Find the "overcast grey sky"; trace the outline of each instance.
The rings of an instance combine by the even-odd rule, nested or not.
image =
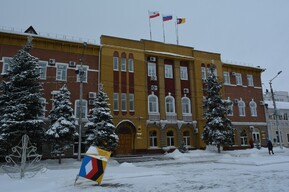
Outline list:
[[[0,0],[0,27],[12,28],[25,30],[31,25],[42,34],[51,34],[66,35],[94,40],[98,44],[100,35],[108,35],[138,40],[143,39],[149,39],[149,27],[148,10],[158,11],[162,14],[173,14],[174,21],[165,22],[165,34],[167,43],[176,43],[175,22],[176,16],[186,18],[186,23],[179,26],[179,40],[181,45],[189,46],[199,50],[221,53],[223,61],[233,62],[240,65],[259,66],[266,69],[262,76],[263,89],[269,88],[269,82],[280,70],[284,71],[273,81],[273,90],[284,91],[289,91],[289,0],[45,0]],[[153,41],[163,41],[162,21],[159,17],[151,20]]]

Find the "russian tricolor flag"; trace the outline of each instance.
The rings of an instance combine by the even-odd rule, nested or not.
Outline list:
[[[173,16],[171,15],[163,15],[162,18],[163,16],[163,21],[167,21],[172,20]]]

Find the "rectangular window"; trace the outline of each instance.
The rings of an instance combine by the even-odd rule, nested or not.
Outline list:
[[[10,63],[12,60],[12,58],[7,57],[3,57],[3,61],[2,74],[6,74],[8,69],[10,69]]]
[[[289,134],[287,134],[287,141],[289,144]]]
[[[253,75],[247,75],[248,86],[254,86],[253,77]]]
[[[122,111],[126,111],[127,110],[126,99],[126,93],[122,93],[121,96],[121,107]]]
[[[121,59],[121,71],[126,71],[126,58],[124,57],[122,58]]]
[[[201,67],[201,72],[202,80],[204,80],[208,77],[205,76],[207,76],[207,72],[205,67]]]
[[[230,73],[228,72],[223,72],[224,85],[225,84],[230,84]]]
[[[38,71],[40,78],[40,79],[45,80],[46,79],[47,67],[47,63],[49,62],[43,61],[39,61],[38,64]]]
[[[56,72],[56,80],[62,81],[66,81],[67,79],[67,69],[68,65],[66,64],[59,64],[58,62]]]
[[[181,66],[180,69],[180,76],[181,80],[188,80],[188,72],[187,67]]]
[[[88,67],[89,66],[83,65],[82,66],[80,65],[77,66],[78,71],[77,78],[77,82],[81,82],[79,81],[82,80],[82,82],[87,82]]]
[[[78,117],[79,119],[80,115],[81,112],[81,117],[84,118],[86,118],[87,114],[87,102],[86,100],[82,100],[82,102],[79,101],[81,100],[75,100],[75,115],[77,119]],[[80,112],[80,107],[82,107],[81,109],[83,110]]]
[[[156,63],[150,63],[149,61],[148,66],[148,76],[152,77],[156,77],[156,73],[157,75],[156,70]]]
[[[131,57],[128,61],[128,66],[129,64],[128,68],[129,66],[129,72],[134,72],[134,61]]]
[[[118,71],[119,69],[119,58],[117,57],[113,57],[113,69],[114,71]]]
[[[236,81],[236,85],[242,85],[242,75],[239,73],[235,73]]]
[[[134,94],[129,94],[129,109],[130,111],[134,111]]]
[[[114,93],[113,96],[113,107],[114,111],[118,111],[119,109],[119,97],[118,93]]]
[[[169,65],[165,64],[165,78],[173,78],[173,72],[172,65]]]
[[[83,137],[82,136],[81,143],[81,154],[85,154],[87,150],[86,151],[86,146],[87,144],[85,140],[87,138]],[[78,143],[79,139],[78,138],[74,140],[73,150],[73,154],[76,155],[78,154]]]

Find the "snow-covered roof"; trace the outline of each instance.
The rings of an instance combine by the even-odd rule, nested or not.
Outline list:
[[[23,35],[28,36],[39,37],[54,40],[59,40],[69,42],[81,43],[85,42],[89,44],[95,45],[99,45],[98,44],[96,39],[92,39],[77,37],[72,36],[68,35],[57,34],[49,33],[44,33],[37,31],[37,35],[29,33],[25,33],[22,29],[11,28],[0,27],[0,32],[5,33],[9,33],[19,35]]]
[[[194,57],[190,56],[177,54],[168,52],[153,51],[151,50],[145,50],[145,52],[159,54],[166,55],[170,56],[181,57],[189,59],[194,59]]]
[[[279,109],[289,109],[289,102],[283,102],[277,101],[275,102],[276,104],[276,108]],[[273,101],[265,101],[265,104],[269,105],[268,106],[268,108],[274,108]]]

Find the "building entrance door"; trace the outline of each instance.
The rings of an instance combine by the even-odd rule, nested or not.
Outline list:
[[[119,144],[117,149],[115,152],[116,155],[132,155],[134,151],[134,143],[135,133],[135,129],[133,125],[127,122],[124,122],[118,126],[116,132],[119,138]]]

